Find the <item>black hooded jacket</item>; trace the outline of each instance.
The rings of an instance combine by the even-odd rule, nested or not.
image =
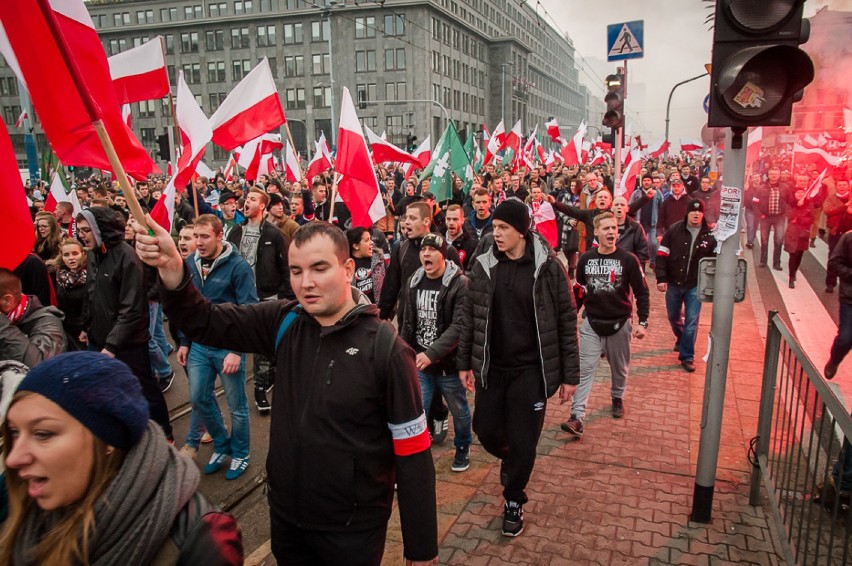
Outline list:
[[[658,249],[655,266],[655,273],[657,282],[679,285],[690,289],[698,285],[698,263],[700,259],[715,256],[716,241],[705,219],[703,219],[697,235],[693,241],[687,226],[686,216],[683,220],[675,223],[666,230]]]
[[[89,343],[114,353],[130,345],[148,344],[149,317],[148,304],[144,284],[143,265],[132,247],[124,241],[125,220],[117,211],[103,207],[93,207],[80,213],[77,218],[85,220],[91,225],[97,246],[88,254],[87,267],[88,308],[85,318]]]

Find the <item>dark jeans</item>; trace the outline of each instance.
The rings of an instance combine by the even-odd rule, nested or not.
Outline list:
[[[668,284],[665,299],[669,323],[679,345],[679,361],[693,361],[695,356],[695,346],[701,308],[701,303],[697,294],[697,287],[687,287],[672,284]]]
[[[152,374],[147,342],[122,348],[116,353],[115,357],[126,364],[139,381],[144,396],[148,403],[150,419],[160,425],[168,439],[173,439],[173,435],[167,406],[162,392]],[[90,341],[88,349],[92,351],[101,351],[104,346],[95,344]]]
[[[475,410],[473,420],[473,428],[486,451],[502,460],[501,479],[504,483],[503,495],[506,500],[525,504],[528,500],[525,490],[535,464],[537,444],[543,427],[547,401],[541,369],[537,367],[520,370],[502,371],[493,369],[488,372],[486,389],[482,387],[480,381],[476,381]]]
[[[260,354],[254,354],[253,362],[254,376],[254,384],[255,388],[260,388],[267,392],[274,384],[275,370],[274,361]]]
[[[838,275],[827,268],[825,281],[826,287],[835,287],[838,282]],[[828,248],[829,250],[828,255],[829,259],[841,237],[842,234],[833,235],[829,234],[828,239]]]
[[[804,251],[798,251],[796,252],[789,253],[788,267],[789,271],[789,275],[791,279],[795,280],[797,272],[801,264],[804,253]]]
[[[344,564],[354,566],[377,566],[381,564],[384,551],[387,528],[386,524],[368,531],[319,531],[300,528],[281,518],[274,510],[270,508],[271,550],[278,564],[292,566],[335,566]]]
[[[773,266],[780,265],[787,220],[784,215],[775,215],[759,219],[760,235],[760,241],[761,245],[760,252],[760,262],[766,265],[768,257],[768,242],[770,230],[773,230]]]
[[[839,365],[852,347],[852,304],[840,302],[839,316],[838,333],[833,342],[830,352],[830,362]]]

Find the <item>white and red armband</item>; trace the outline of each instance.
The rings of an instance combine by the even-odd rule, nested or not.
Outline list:
[[[426,416],[424,411],[418,418],[408,422],[399,424],[387,423],[392,435],[395,456],[406,456],[418,453],[430,449],[431,442],[428,430]]]

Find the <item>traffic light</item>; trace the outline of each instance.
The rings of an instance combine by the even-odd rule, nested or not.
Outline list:
[[[809,39],[809,21],[802,18],[804,0],[718,0],[716,4],[708,123],[710,127],[780,126],[790,124],[793,103],[802,99],[804,87],[814,80],[814,67],[808,55],[797,47]]]
[[[417,136],[413,135],[414,134],[409,134],[407,137],[407,150],[409,153],[415,151],[417,147],[416,144]]]
[[[605,96],[605,101],[607,109],[603,117],[602,124],[604,126],[617,129],[623,126],[624,122],[624,109],[625,95],[624,74],[612,74],[606,77],[605,84],[607,88],[607,93]]]
[[[158,150],[157,154],[160,160],[165,161],[170,161],[171,157],[170,156],[169,137],[168,134],[157,135]]]

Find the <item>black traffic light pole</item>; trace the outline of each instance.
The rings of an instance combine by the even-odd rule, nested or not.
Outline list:
[[[665,141],[668,142],[669,141],[669,137],[670,111],[670,107],[672,99],[674,92],[678,87],[682,85],[699,79],[708,75],[708,73],[704,73],[702,74],[685,80],[678,83],[673,86],[668,97],[666,112],[665,127]]]

